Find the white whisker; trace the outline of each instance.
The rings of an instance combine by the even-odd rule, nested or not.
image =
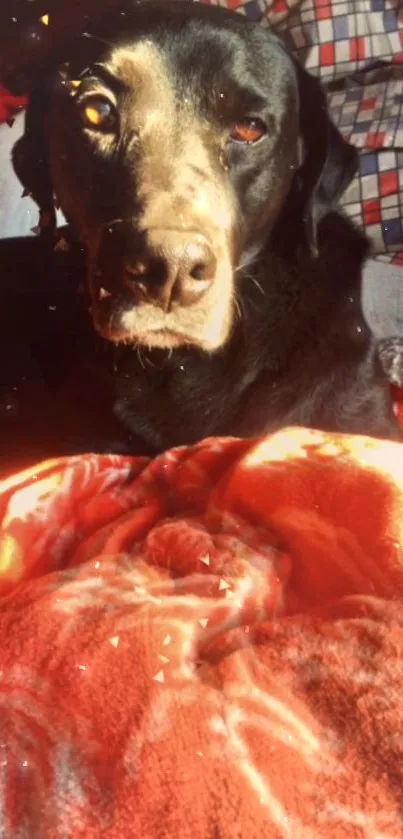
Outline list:
[[[265,291],[257,279],[253,277],[250,278],[254,284],[259,290],[263,297],[264,295],[265,297]]]

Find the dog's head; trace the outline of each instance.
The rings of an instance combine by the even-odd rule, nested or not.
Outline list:
[[[233,326],[237,279],[243,268],[265,248],[272,230],[288,201],[294,206],[293,218],[304,218],[308,246],[313,247],[322,210],[337,199],[353,175],[356,156],[329,121],[321,86],[294,63],[278,39],[262,28],[218,8],[178,2],[134,4],[91,30],[66,56],[68,60],[44,77],[32,92],[25,133],[14,152],[15,170],[43,211],[51,209],[55,195],[67,219],[87,248],[93,320],[98,331],[110,340],[168,348],[189,344],[212,352],[225,344]]]

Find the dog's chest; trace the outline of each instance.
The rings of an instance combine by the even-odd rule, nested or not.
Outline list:
[[[200,369],[198,364],[178,361],[178,364],[170,366],[168,370],[159,370],[149,366],[144,369],[137,369],[129,374],[114,373],[114,394],[113,413],[131,434],[142,439],[156,450],[194,442],[211,434],[224,433],[232,410],[233,394],[229,375],[225,376],[222,370],[209,369],[208,364],[204,371]]]

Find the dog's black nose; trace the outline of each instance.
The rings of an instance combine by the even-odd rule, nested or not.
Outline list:
[[[146,300],[167,311],[174,302],[183,306],[188,306],[196,302],[204,295],[214,280],[216,269],[216,259],[206,237],[193,231],[161,230],[154,229],[148,233],[146,245],[138,256],[125,264],[126,282],[136,294],[140,294]]]

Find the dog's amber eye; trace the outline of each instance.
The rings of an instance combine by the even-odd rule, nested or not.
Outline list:
[[[106,99],[96,98],[82,104],[82,118],[85,125],[90,128],[104,130],[112,130],[116,122],[116,115],[113,105]]]
[[[233,141],[241,143],[250,144],[257,142],[266,132],[266,128],[263,122],[257,118],[246,118],[235,125],[231,133],[230,138]]]

